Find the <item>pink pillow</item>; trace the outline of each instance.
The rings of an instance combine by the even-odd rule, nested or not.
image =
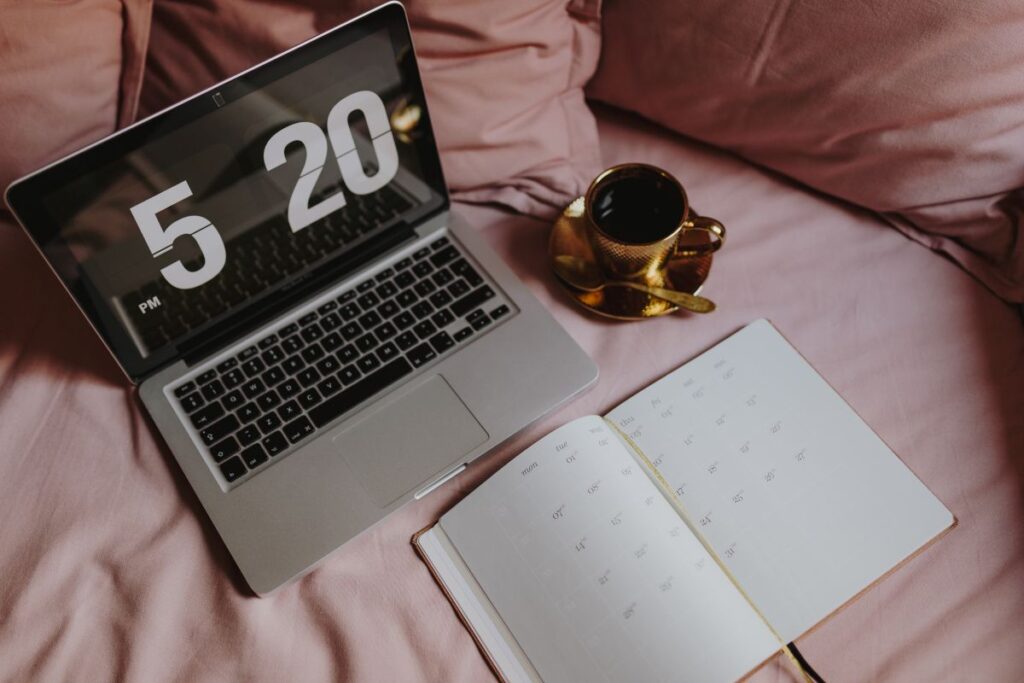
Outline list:
[[[584,102],[582,86],[596,68],[599,46],[598,0],[520,0],[516,1],[412,0],[406,3],[447,181],[462,201],[497,202],[534,215],[553,215],[567,199],[581,192],[600,167],[595,120]],[[144,113],[158,110],[378,4],[365,0],[280,0],[270,3],[251,0],[215,0],[205,3],[168,0],[156,3],[142,104]]]
[[[605,28],[600,69],[588,87],[589,96],[632,110],[690,136],[724,147],[823,191],[877,211],[908,236],[955,259],[999,295],[1015,302],[1024,298],[1024,3],[1001,0],[979,0],[966,4],[953,0],[924,0],[812,3],[748,0],[730,2],[659,0],[645,3],[640,13],[635,2],[607,0],[603,11]]]
[[[0,122],[0,194],[12,180],[101,137],[134,118],[143,65],[145,37],[147,33],[150,0],[79,0],[71,2],[0,2],[0,90],[3,100]]]

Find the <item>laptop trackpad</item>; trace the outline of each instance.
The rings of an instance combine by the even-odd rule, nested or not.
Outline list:
[[[332,443],[373,500],[383,508],[450,467],[461,463],[465,455],[488,439],[488,434],[442,376],[435,375],[410,390],[386,399],[369,414],[334,437]]]

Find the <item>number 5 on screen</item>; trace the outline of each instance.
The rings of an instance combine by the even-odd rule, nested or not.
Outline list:
[[[130,210],[150,251],[155,258],[171,250],[175,239],[185,236],[193,238],[200,250],[204,262],[198,270],[188,270],[180,260],[163,268],[160,272],[170,285],[180,289],[190,289],[203,285],[217,275],[225,264],[226,256],[224,243],[218,231],[210,221],[200,216],[190,215],[179,218],[164,229],[157,218],[158,213],[192,196],[192,192],[186,180],[134,206]]]

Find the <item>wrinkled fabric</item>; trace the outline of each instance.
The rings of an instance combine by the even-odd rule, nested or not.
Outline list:
[[[485,2],[413,0],[405,3],[446,179],[457,198],[472,202],[499,203],[530,215],[553,216],[561,199],[578,194],[601,168],[594,119],[584,100],[582,86],[596,69],[600,40],[598,6],[594,0],[534,0],[513,3],[491,0]],[[160,109],[376,6],[377,1],[219,0],[208,3],[167,0],[155,5],[141,106],[144,114]]]
[[[741,0],[730,2],[660,0],[639,5],[623,0],[608,0],[603,10],[605,27],[600,68],[586,91],[595,98],[640,113],[679,132],[738,153],[812,187],[881,213],[887,221],[915,240],[950,256],[996,293],[1010,301],[1024,303],[1024,4],[1011,0],[982,0],[975,2],[912,0],[896,3],[880,0],[846,3]]]
[[[720,306],[709,316],[676,315],[640,323],[618,323],[586,315],[560,290],[544,259],[550,224],[484,207],[459,207],[470,221],[599,365],[602,377],[591,391],[514,438],[426,499],[409,505],[331,555],[312,574],[264,599],[252,597],[192,493],[116,366],[35,251],[18,231],[0,226],[0,539],[0,680],[251,681],[491,681],[484,661],[408,540],[510,458],[548,431],[579,415],[601,413],[752,320],[767,316],[958,518],[959,526],[799,641],[803,653],[828,681],[1007,681],[1024,679],[1024,419],[1024,330],[1017,312],[960,270],[884,225],[870,214],[819,196],[735,158],[605,111],[599,129],[607,162],[644,161],[662,166],[682,179],[696,208],[723,221],[730,232],[703,292]],[[757,683],[792,680],[777,659],[749,679]]]

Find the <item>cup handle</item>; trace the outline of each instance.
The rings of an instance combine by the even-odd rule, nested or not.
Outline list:
[[[677,242],[675,255],[682,257],[694,257],[705,256],[715,252],[723,246],[726,238],[726,231],[723,224],[713,218],[702,216],[694,216],[683,223],[683,231],[694,230],[706,231],[712,235],[712,239],[708,244],[683,247]]]

